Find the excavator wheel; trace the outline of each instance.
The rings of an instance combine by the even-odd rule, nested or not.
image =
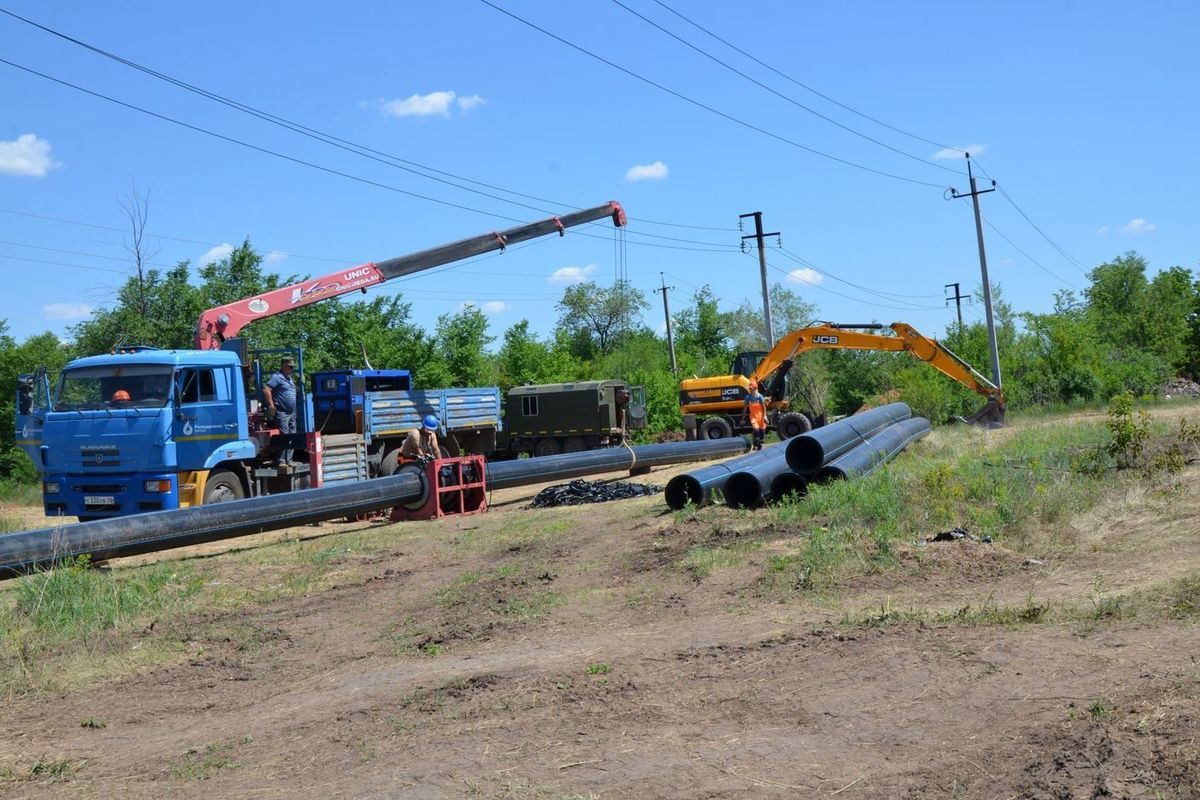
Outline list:
[[[812,424],[808,417],[801,413],[797,412],[789,412],[780,416],[777,422],[776,429],[781,439],[789,439],[803,434],[812,430]]]
[[[714,440],[732,437],[733,433],[732,427],[726,419],[719,417],[711,417],[704,420],[700,427],[701,437],[707,440]]]

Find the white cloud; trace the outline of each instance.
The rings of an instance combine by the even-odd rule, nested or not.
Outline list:
[[[287,255],[278,251],[271,251],[264,257],[263,261],[265,265],[270,266],[278,264],[286,259]]]
[[[563,267],[556,270],[547,278],[548,282],[557,284],[580,283],[588,280],[591,275],[597,271],[597,264],[590,264],[582,267]]]
[[[1097,229],[1096,233],[1101,236],[1107,235],[1109,231],[1109,226],[1102,226]]]
[[[974,156],[982,155],[987,149],[986,144],[970,144],[960,147],[951,147],[940,149],[932,155],[932,159],[937,160],[943,160],[960,159],[964,157],[964,150]]]
[[[200,257],[199,262],[200,266],[204,266],[228,257],[233,252],[234,248],[230,243],[224,243],[213,247]]]
[[[1157,226],[1143,218],[1134,218],[1120,229],[1122,233],[1129,234],[1140,234],[1155,231]]]
[[[811,285],[819,285],[824,281],[824,276],[815,270],[808,268],[794,269],[788,273],[788,281],[796,283],[803,283]]]
[[[91,317],[94,308],[88,303],[52,303],[43,305],[42,310],[45,319],[51,321],[72,321]]]
[[[43,177],[51,170],[61,166],[61,162],[54,161],[50,156],[51,145],[48,141],[41,139],[33,133],[19,135],[16,140],[8,141],[0,140],[0,174],[28,177]]]
[[[665,179],[668,175],[669,170],[665,163],[661,161],[657,161],[646,165],[636,165],[630,168],[627,172],[625,178],[626,182],[635,182],[645,180],[658,180]]]
[[[488,301],[481,303],[474,300],[466,300],[459,304],[455,312],[461,312],[468,308],[477,308],[483,313],[489,315],[497,314],[508,310],[508,304],[502,301]]]
[[[468,96],[461,96],[457,97],[456,102],[460,110],[465,113],[485,103],[485,99],[479,95],[470,95]]]
[[[452,90],[430,92],[426,94],[414,94],[406,99],[377,100],[376,106],[386,114],[397,117],[424,117],[437,116],[449,118],[455,105],[463,114],[485,103],[485,99],[478,94],[460,96]]]

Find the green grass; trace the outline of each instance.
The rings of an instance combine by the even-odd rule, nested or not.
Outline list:
[[[41,482],[22,483],[0,478],[0,502],[17,505],[36,506],[41,506],[42,502]]]
[[[173,761],[169,768],[169,773],[172,778],[183,780],[208,780],[224,769],[239,769],[240,765],[233,760],[234,751],[253,741],[250,734],[236,739],[207,745],[202,748],[194,748]]]
[[[679,562],[679,566],[685,570],[696,580],[706,578],[715,572],[744,564],[749,554],[763,546],[761,541],[745,541],[727,545],[707,546],[697,546],[690,549]]]
[[[76,667],[89,674],[102,668],[104,657],[119,649],[111,641],[113,632],[131,631],[162,614],[173,615],[187,608],[203,582],[189,568],[176,564],[149,566],[120,575],[90,568],[84,559],[74,564],[21,578],[0,599],[0,693],[58,686],[73,682]],[[52,664],[51,655],[68,655],[67,663]],[[153,648],[148,648],[136,657],[151,657]]]

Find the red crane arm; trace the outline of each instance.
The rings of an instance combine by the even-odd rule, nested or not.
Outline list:
[[[235,336],[251,322],[355,291],[365,291],[369,287],[389,280],[492,251],[552,233],[565,234],[566,229],[609,217],[617,228],[626,225],[626,215],[620,204],[613,201],[605,205],[519,226],[500,232],[495,231],[408,255],[346,269],[321,277],[300,282],[204,311],[198,320],[194,343],[197,349],[216,350],[227,339]]]

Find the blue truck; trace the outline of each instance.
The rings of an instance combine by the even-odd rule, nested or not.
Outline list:
[[[53,391],[44,370],[18,377],[15,439],[41,473],[46,514],[90,519],[177,508],[304,489],[342,481],[365,480],[395,468],[393,453],[404,437],[426,414],[437,414],[449,455],[492,452],[502,425],[499,389],[413,389],[407,370],[335,370],[312,375],[312,392],[300,379],[297,433],[282,433],[263,409],[261,388],[280,351],[252,352],[238,333],[253,321],[473,256],[606,218],[621,227],[627,221],[619,203],[610,204],[479,236],[290,285],[202,312],[197,324],[194,349],[166,350],[133,346],[74,360],[64,368]],[[282,450],[298,451],[295,464],[275,465]],[[302,353],[293,349],[300,373],[304,375]]]

